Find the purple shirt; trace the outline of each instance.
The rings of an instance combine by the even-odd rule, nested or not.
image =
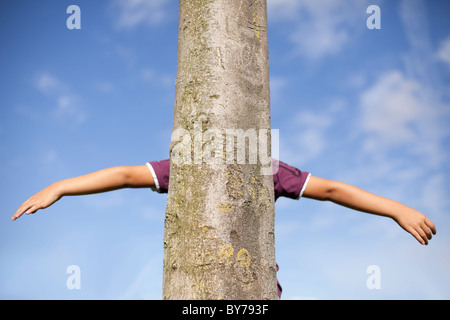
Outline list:
[[[275,201],[280,197],[285,197],[293,199],[298,199],[302,196],[311,174],[305,171],[301,171],[278,160],[273,160],[272,164],[273,166],[273,173]],[[160,193],[168,193],[170,170],[170,160],[167,159],[162,161],[151,161],[146,164],[149,169],[150,170],[155,182],[155,188],[154,190]],[[282,288],[279,282],[277,281],[278,296],[281,297]],[[277,264],[277,272],[279,268]],[[278,166],[278,170],[274,170],[277,168]]]
[[[293,199],[298,199],[302,196],[310,175],[307,171],[301,171],[294,167],[287,165],[287,164],[277,160],[273,160],[274,172],[277,172],[273,175],[274,185],[275,201],[280,197],[285,197]],[[168,159],[161,161],[152,161],[147,163],[148,166],[153,176],[155,183],[155,191],[162,193],[168,193],[170,170],[170,162]],[[278,171],[275,170],[275,166],[278,166]]]

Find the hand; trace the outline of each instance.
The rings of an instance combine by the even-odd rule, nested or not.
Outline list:
[[[400,212],[402,213],[393,218],[404,230],[412,234],[420,243],[424,245],[428,245],[428,241],[432,239],[432,234],[436,234],[436,228],[432,221],[428,219],[425,215],[413,209],[409,208],[408,212]]]
[[[62,196],[58,191],[57,184],[52,184],[39,192],[32,196],[21,205],[12,217],[13,222],[14,221],[25,213],[28,214],[32,214],[41,209],[47,208],[60,199]]]

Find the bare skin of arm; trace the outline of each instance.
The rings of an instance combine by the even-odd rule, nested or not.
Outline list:
[[[302,196],[307,198],[324,201],[331,201],[337,204],[359,211],[391,218],[397,222],[403,229],[410,233],[422,244],[428,244],[428,242],[436,232],[435,226],[425,215],[414,209],[395,201],[379,196],[345,183],[311,176]],[[12,216],[12,220],[16,220],[24,214],[32,214],[41,209],[47,208],[64,196],[83,195],[106,192],[123,188],[141,188],[154,187],[155,185],[152,175],[145,165],[139,166],[125,166],[108,168],[85,175],[55,182],[32,196],[22,204]]]
[[[41,209],[49,207],[64,196],[83,195],[99,193],[125,188],[135,188],[154,187],[154,181],[149,169],[144,165],[139,166],[125,166],[108,168],[84,175],[56,182],[50,185],[32,196],[21,205],[11,218],[15,220],[24,214],[32,214]]]
[[[436,226],[425,215],[418,211],[396,201],[383,197],[374,194],[351,185],[342,182],[324,179],[311,176],[304,192],[303,197],[324,201],[330,201],[343,206],[359,211],[391,218],[395,221],[406,231],[415,237],[421,244],[426,245],[432,237],[432,234],[436,234]]]

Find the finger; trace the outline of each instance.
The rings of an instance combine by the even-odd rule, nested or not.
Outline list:
[[[12,217],[12,219],[13,221],[17,219],[23,215],[23,214],[27,212],[27,211],[32,205],[28,203],[23,203],[25,204],[22,204]]]
[[[417,231],[422,239],[423,239],[425,245],[428,245],[428,239],[427,235],[423,229],[419,226],[417,229]]]
[[[431,240],[432,236],[432,232],[428,226],[424,225],[423,224],[422,229],[425,233],[427,237],[428,240]]]
[[[430,228],[433,234],[436,234],[437,230],[436,232],[436,228],[434,224],[430,219],[426,218],[425,220],[425,224]]]
[[[40,207],[36,205],[35,205],[33,206],[32,206],[24,213],[28,214],[26,215],[33,214],[40,209]]]
[[[421,225],[420,226],[422,230],[425,234],[428,240],[431,240],[432,236],[432,232],[428,226],[425,223]]]
[[[411,228],[409,231],[416,239],[417,241],[423,245],[427,244],[425,242],[420,235],[415,229]]]

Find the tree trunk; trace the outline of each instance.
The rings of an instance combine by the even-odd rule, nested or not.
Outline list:
[[[165,220],[163,299],[277,299],[274,233],[274,197],[270,147],[270,104],[267,17],[266,0],[179,0],[179,19],[178,62],[173,132],[170,149],[171,169]]]

